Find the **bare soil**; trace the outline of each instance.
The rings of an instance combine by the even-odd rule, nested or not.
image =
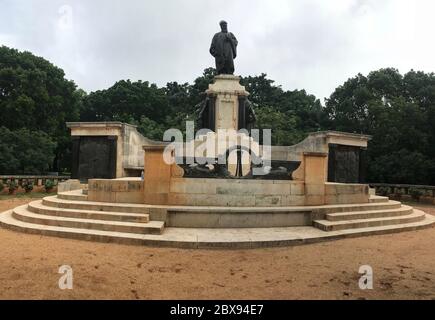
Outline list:
[[[435,299],[435,227],[423,230],[396,234],[348,239],[293,247],[247,250],[193,250],[158,248],[97,243],[26,234],[0,229],[0,299]],[[359,277],[358,270],[361,265],[370,265],[374,272],[374,290],[360,290],[358,286]],[[61,265],[70,265],[73,270],[73,290],[60,290],[58,286],[59,275],[58,270]],[[28,202],[33,199],[20,198],[0,200],[0,212]],[[415,205],[427,212],[435,215],[435,207]]]

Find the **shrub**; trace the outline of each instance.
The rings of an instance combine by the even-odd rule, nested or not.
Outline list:
[[[4,185],[2,181],[0,181],[0,191],[1,193],[4,189]]]
[[[27,193],[31,192],[33,189],[33,182],[31,181],[23,181],[22,186],[22,187],[25,191]]]
[[[378,194],[382,196],[387,196],[389,193],[389,188],[387,187],[380,187],[376,189],[377,193]]]
[[[410,189],[409,187],[408,194],[412,196],[412,198],[418,200],[424,193],[423,191],[417,188],[413,187],[411,187]]]
[[[53,180],[49,179],[48,178],[45,182],[44,186],[46,191],[47,192],[53,191],[51,190],[53,189],[55,185]]]
[[[13,180],[10,180],[7,185],[8,185],[8,190],[9,194],[13,194],[18,188],[18,187],[17,183]]]
[[[404,194],[405,193],[402,188],[395,188],[395,194],[398,196],[400,196]]]

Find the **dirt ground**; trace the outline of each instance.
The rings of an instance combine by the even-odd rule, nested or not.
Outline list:
[[[246,250],[192,250],[157,248],[98,243],[24,234],[0,229],[0,299],[435,299],[435,227],[424,230],[397,234],[348,239],[309,245],[281,248]],[[359,277],[358,270],[361,265],[371,265],[374,273],[374,290],[360,290],[358,286]],[[60,290],[57,284],[61,275],[58,271],[60,265],[70,265],[73,270],[73,290]],[[30,201],[25,199],[0,200],[0,212]],[[435,207],[419,207],[435,216]]]

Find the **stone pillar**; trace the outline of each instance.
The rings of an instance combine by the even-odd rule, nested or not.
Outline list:
[[[239,112],[239,98],[242,97],[246,98],[249,94],[245,89],[245,87],[240,85],[240,77],[229,75],[217,75],[215,79],[214,83],[210,85],[208,90],[206,91],[207,95],[215,100],[215,132],[219,129],[231,129],[238,130]]]
[[[306,152],[303,155],[305,183],[305,205],[325,205],[325,185],[327,174],[327,153]]]
[[[168,202],[168,198],[170,189],[171,169],[172,166],[164,162],[163,153],[166,146],[144,146],[145,153],[144,164],[144,204],[161,205],[166,205]]]

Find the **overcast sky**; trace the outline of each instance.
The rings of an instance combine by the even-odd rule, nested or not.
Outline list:
[[[360,72],[364,74],[383,67],[394,67],[405,73],[411,69],[435,72],[435,0],[204,0],[73,0],[0,0],[0,43],[21,50],[27,50],[45,58],[65,70],[66,76],[88,92],[109,87],[120,79],[147,80],[162,86],[171,81],[192,82],[206,67],[214,66],[214,61],[208,52],[213,34],[219,31],[218,23],[222,18],[228,21],[230,30],[239,40],[239,54],[236,60],[236,74],[245,76],[266,73],[286,90],[303,89],[321,99],[330,95],[335,88],[349,78]]]

